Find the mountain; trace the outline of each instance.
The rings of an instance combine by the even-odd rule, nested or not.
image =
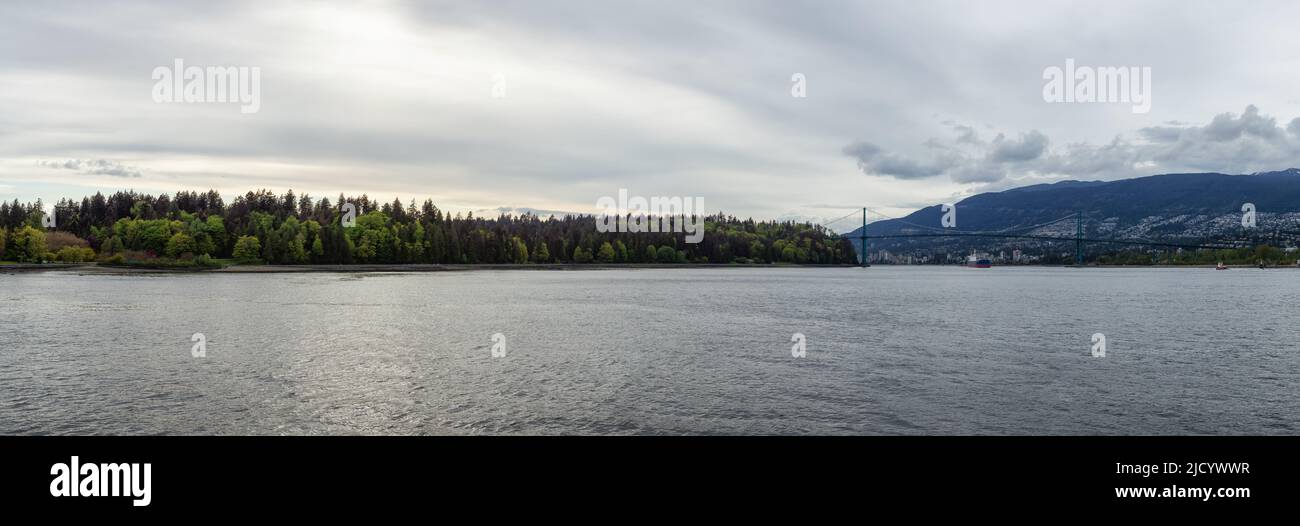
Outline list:
[[[1238,175],[1215,173],[1166,174],[1114,181],[1066,181],[974,195],[956,203],[956,227],[946,231],[977,232],[1005,231],[1009,233],[1072,237],[1075,232],[1074,214],[1082,212],[1085,237],[1178,242],[1220,240],[1260,235],[1276,236],[1278,242],[1294,242],[1294,233],[1300,233],[1300,167],[1281,171]],[[869,251],[887,250],[893,253],[935,253],[951,251],[1023,249],[1027,252],[1058,246],[1072,250],[1061,243],[1027,240],[976,238],[869,239]],[[938,233],[946,230],[941,228],[942,206],[936,205],[915,212],[903,218],[877,221],[867,225],[867,236]],[[1257,228],[1245,233],[1241,225],[1244,203],[1255,204]],[[843,235],[857,238],[860,228]],[[1036,226],[1069,217],[1062,222]]]

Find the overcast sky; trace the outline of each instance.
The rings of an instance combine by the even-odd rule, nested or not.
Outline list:
[[[50,200],[129,188],[150,192],[217,189],[229,197],[257,187],[329,197],[364,192],[375,198],[431,199],[447,210],[476,210],[503,207],[592,212],[597,199],[627,188],[632,195],[701,196],[707,209],[754,217],[838,217],[864,205],[894,214],[988,190],[1066,179],[1104,180],[1180,171],[1254,172],[1300,166],[1300,2],[1171,2],[696,1],[224,2],[53,1],[0,4],[0,199]],[[260,67],[260,108],[243,114],[238,103],[158,103],[153,98],[155,67],[171,67],[175,58],[196,66]],[[1068,58],[1081,66],[1150,67],[1151,111],[1138,114],[1127,103],[1048,103],[1043,96],[1045,68],[1064,67]],[[793,96],[794,74],[802,74],[806,97]]]

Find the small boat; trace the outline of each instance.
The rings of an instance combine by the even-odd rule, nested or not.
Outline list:
[[[1226,266],[1221,262],[1220,262],[1215,266],[1216,270],[1227,270],[1230,268]]]
[[[978,257],[973,254],[966,258],[966,266],[969,268],[991,268],[991,260],[986,257]]]

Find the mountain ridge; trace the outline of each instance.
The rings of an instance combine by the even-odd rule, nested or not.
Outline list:
[[[944,229],[941,224],[942,205],[927,206],[902,218],[876,221],[867,225],[867,237],[878,236],[939,233],[943,231],[1032,233],[1036,235],[1073,236],[1076,226],[1072,219],[1036,228],[1028,228],[1082,213],[1086,237],[1180,241],[1214,239],[1244,234],[1241,224],[1242,208],[1248,202],[1256,207],[1257,233],[1300,229],[1300,167],[1281,170],[1234,175],[1214,172],[1161,174],[1111,181],[1088,181],[1072,180],[1040,184],[969,196],[956,203],[956,228]],[[930,237],[926,238],[880,239],[869,241],[869,250],[912,251],[937,251],[959,249],[1040,248],[1042,244],[1020,240]],[[860,237],[859,228],[843,235],[852,238]]]

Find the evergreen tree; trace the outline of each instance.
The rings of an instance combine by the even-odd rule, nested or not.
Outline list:
[[[533,253],[533,258],[536,263],[546,263],[550,262],[551,258],[547,243],[539,240],[536,244]]]
[[[574,249],[573,261],[576,263],[590,263],[593,258],[591,252],[586,250],[583,247],[579,246]]]
[[[657,249],[656,260],[661,263],[671,263],[676,262],[677,258],[676,252],[670,246],[662,246]]]
[[[629,252],[627,247],[622,240],[616,240],[614,247],[616,255],[615,260],[620,263],[624,263],[629,262]]]
[[[521,238],[517,237],[513,237],[514,253],[514,263],[519,264],[528,263],[529,259],[529,254],[527,246]]]
[[[600,247],[597,254],[596,259],[603,263],[614,263],[617,254],[613,246],[608,242],[603,242]]]

